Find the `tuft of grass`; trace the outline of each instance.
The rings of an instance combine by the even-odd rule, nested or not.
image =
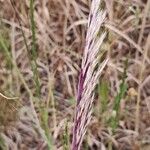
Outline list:
[[[30,0],[30,18],[31,26],[32,40],[31,51],[27,43],[27,40],[24,32],[22,28],[21,22],[18,16],[17,19],[19,23],[21,30],[24,42],[25,45],[27,50],[29,59],[33,74],[34,81],[36,92],[37,93],[35,93],[38,98],[40,98],[40,83],[39,76],[38,72],[37,61],[36,62],[38,55],[37,57],[36,40],[36,29],[34,17],[34,0]],[[34,116],[36,116],[36,121],[41,134],[43,138],[47,143],[48,145],[48,149],[51,150],[52,148],[52,142],[51,144],[52,139],[51,138],[49,129],[48,124],[48,113],[47,108],[42,109],[39,103],[40,114],[41,123],[39,120],[36,113],[33,102],[35,99],[35,98],[25,82],[22,75],[19,73],[23,82],[30,96],[30,101],[33,113],[34,113]],[[12,0],[10,1],[12,5],[15,12],[16,14],[17,12],[15,6],[13,2],[15,2]],[[19,72],[19,70],[16,65],[16,67],[18,71]],[[40,127],[42,126],[43,128]],[[43,131],[44,128],[44,133]]]
[[[23,37],[23,39],[26,49],[28,53],[29,60],[32,70],[34,76],[33,76],[36,92],[36,96],[39,97],[40,97],[40,82],[38,72],[36,58],[37,60],[36,44],[36,34],[35,29],[36,29],[35,25],[34,16],[34,0],[30,0],[30,14],[31,28],[32,36],[32,40],[31,51],[27,43],[27,40],[24,32],[22,26],[21,22],[18,15],[17,15],[17,19],[20,27],[21,28],[21,32]],[[17,12],[16,8],[15,7],[14,0],[10,0],[11,3],[16,14],[17,14]]]
[[[70,141],[68,127],[68,122],[66,121],[64,134],[63,135],[63,150],[69,150],[70,148],[70,142],[68,141]]]
[[[128,63],[128,59],[126,59],[125,63],[124,72],[123,72],[120,86],[119,91],[116,96],[114,100],[114,104],[111,118],[109,120],[110,125],[113,131],[117,128],[119,122],[119,118],[120,106],[121,101],[125,95],[125,94],[127,90],[127,85],[125,81],[127,77],[127,71]]]
[[[33,101],[35,98],[32,93],[28,86],[28,85],[25,80],[16,63],[15,60],[12,59],[11,52],[10,52],[8,47],[5,44],[5,40],[0,33],[0,44],[2,48],[5,55],[9,61],[9,62],[16,71],[20,79],[29,95],[30,98],[29,98],[32,111],[35,118],[36,123],[36,127],[39,131],[43,139],[49,144],[49,140],[47,136],[45,135],[45,131],[43,131],[43,129],[41,127],[37,114],[35,110],[35,105],[34,107]],[[12,115],[9,115],[11,110],[12,109],[6,109],[10,111],[8,112],[2,111],[2,119],[4,118],[4,122],[5,124],[5,119],[6,113],[5,115],[4,112],[7,113],[8,116],[10,116]],[[6,107],[10,107],[9,105],[4,103]],[[2,104],[2,108],[6,108],[3,106]],[[11,102],[9,101],[4,101],[7,102]],[[13,105],[11,104],[10,104],[11,106]],[[24,41],[26,40],[25,38]],[[4,117],[3,116],[4,114]]]

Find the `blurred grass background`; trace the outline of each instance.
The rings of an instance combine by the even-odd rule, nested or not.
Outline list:
[[[49,149],[69,149],[72,129],[78,76],[85,40],[86,27],[87,19],[91,2],[90,0],[48,0],[41,1],[37,0],[17,0],[4,0],[0,0],[0,92],[6,97],[0,96],[0,129],[1,133],[0,144],[1,149],[16,149],[20,150],[33,149],[40,150]],[[104,28],[108,33],[107,37],[101,49],[110,56],[110,60],[102,75],[98,86],[96,90],[97,94],[94,102],[93,115],[90,125],[83,144],[82,149],[89,149],[93,150],[97,149],[120,150],[150,150],[150,52],[150,0],[103,0],[103,5],[107,12],[107,19]],[[7,105],[8,101],[7,97],[18,97],[15,101],[16,104]],[[125,66],[126,59],[128,62]],[[5,123],[2,122],[5,118]]]

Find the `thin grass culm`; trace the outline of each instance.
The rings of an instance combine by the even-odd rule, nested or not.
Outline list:
[[[31,56],[31,66],[33,71],[34,79],[36,90],[36,94],[39,98],[40,96],[40,85],[38,72],[36,59],[37,59],[36,43],[36,37],[35,28],[34,13],[34,0],[30,0],[30,17],[31,23],[32,37],[32,41]]]
[[[71,150],[80,150],[83,139],[87,129],[87,127],[91,119],[92,108],[92,104],[94,100],[94,90],[99,80],[102,71],[106,65],[108,61],[108,58],[104,59],[104,60],[100,65],[99,62],[99,51],[102,44],[106,36],[106,32],[103,32],[103,30],[101,27],[104,22],[106,14],[107,13],[101,10],[100,9],[100,0],[93,0],[91,5],[91,9],[89,15],[88,22],[86,39],[84,52],[81,67],[78,84],[77,99],[75,116],[74,121],[73,133],[72,144]]]

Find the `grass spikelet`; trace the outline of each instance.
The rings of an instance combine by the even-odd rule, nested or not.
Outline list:
[[[72,150],[79,150],[81,146],[83,139],[84,136],[86,132],[87,126],[89,123],[91,119],[92,108],[92,104],[94,99],[94,90],[98,82],[100,75],[108,60],[109,59],[105,59],[100,65],[98,64],[99,60],[98,54],[101,46],[106,35],[106,33],[101,31],[101,26],[105,19],[106,13],[100,10],[100,0],[93,0],[92,3],[88,21],[88,26],[86,38],[86,42],[84,52],[79,79],[78,85],[77,100],[75,116],[74,123],[73,133],[72,146]]]

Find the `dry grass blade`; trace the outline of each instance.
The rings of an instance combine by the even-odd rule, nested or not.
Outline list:
[[[86,132],[87,125],[89,124],[91,117],[92,110],[91,112],[92,105],[94,98],[94,90],[97,83],[100,75],[108,60],[108,59],[104,60],[98,68],[98,60],[99,62],[98,54],[100,47],[101,46],[106,35],[106,33],[102,33],[99,37],[101,26],[104,21],[106,13],[102,11],[99,10],[100,6],[100,0],[93,0],[90,13],[89,15],[88,24],[88,29],[86,37],[86,42],[82,63],[78,86],[77,100],[76,113],[74,122],[73,137],[72,146],[72,150],[79,150],[84,136]]]
[[[19,98],[17,97],[13,97],[11,98],[6,96],[1,93],[0,92],[0,96],[5,99],[12,100]]]

